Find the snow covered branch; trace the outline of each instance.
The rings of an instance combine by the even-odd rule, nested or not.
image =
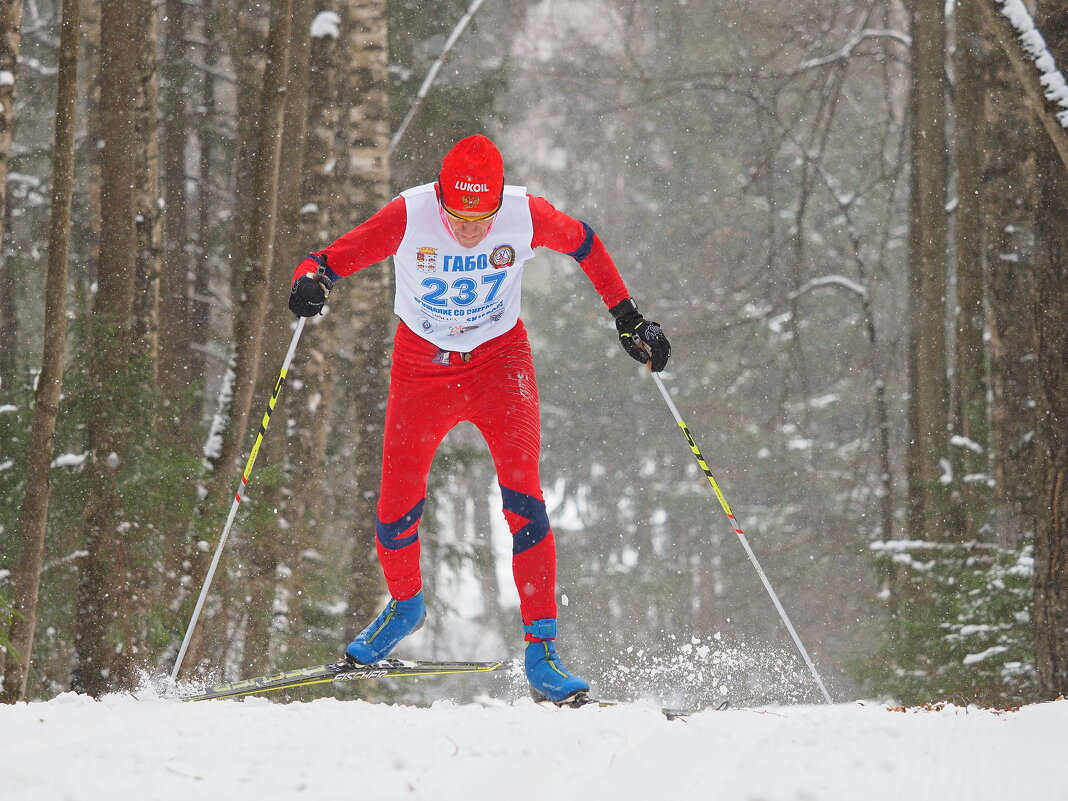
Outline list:
[[[1058,68],[1032,18],[1020,0],[993,0],[979,5],[986,23],[995,34],[1002,49],[1008,58],[1035,112],[1050,138],[1064,164],[1068,169],[1068,85]],[[1048,108],[1051,102],[1056,110]]]
[[[890,29],[873,29],[867,28],[859,31],[836,51],[825,56],[806,60],[790,71],[792,75],[797,73],[826,65],[849,58],[860,44],[871,39],[888,38],[898,42],[906,47],[911,46],[911,38],[905,33]]]
[[[810,291],[829,286],[835,286],[846,289],[863,299],[867,297],[867,288],[858,282],[841,275],[827,275],[811,279],[789,295],[790,299],[793,300]]]
[[[868,299],[868,290],[864,285],[845,276],[839,275],[826,275],[813,278],[807,281],[786,296],[786,302],[793,302],[806,294],[815,290],[828,287],[844,289],[858,297],[862,304]],[[746,307],[743,322],[752,322],[766,320],[778,315],[784,303],[779,303],[757,306],[751,304]]]
[[[1058,68],[1052,55],[1047,48],[1045,40],[1036,27],[1030,14],[1020,0],[995,0],[1001,7],[1001,12],[1010,22],[1017,33],[1024,50],[1031,58],[1040,74],[1039,82],[1045,88],[1045,98],[1064,109],[1055,115],[1063,128],[1068,129],[1068,83]]]

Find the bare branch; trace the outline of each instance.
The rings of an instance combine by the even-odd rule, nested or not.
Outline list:
[[[830,54],[803,62],[791,70],[787,71],[784,75],[791,76],[816,68],[829,65],[852,57],[858,46],[869,40],[887,38],[898,42],[907,48],[911,45],[911,37],[902,32],[890,29],[863,29],[858,32],[838,50]]]

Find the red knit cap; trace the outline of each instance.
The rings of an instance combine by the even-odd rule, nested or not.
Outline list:
[[[444,205],[453,210],[465,214],[488,214],[498,209],[501,203],[504,183],[503,162],[500,152],[491,140],[481,135],[472,135],[456,143],[443,159],[439,180]]]

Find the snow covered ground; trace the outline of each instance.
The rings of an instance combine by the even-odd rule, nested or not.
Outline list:
[[[95,701],[69,692],[49,701],[0,708],[0,797],[9,801],[115,801],[333,799],[533,800],[600,799],[713,799],[717,801],[972,801],[1012,799],[1055,801],[1068,798],[1063,768],[1068,717],[1068,700],[1036,705],[1008,713],[950,706],[940,710],[891,711],[877,703],[770,707],[705,712],[670,722],[655,707],[639,704],[574,710],[539,707],[527,699],[470,704],[439,702],[427,708],[328,699],[287,705],[260,698],[187,704],[147,692]]]

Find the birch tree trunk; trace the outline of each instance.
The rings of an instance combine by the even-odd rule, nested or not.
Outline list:
[[[188,305],[191,351],[185,355],[192,363],[190,374],[198,379],[208,374],[208,361],[203,349],[196,349],[191,346],[206,344],[210,338],[209,325],[211,316],[209,304],[211,276],[215,262],[219,260],[218,249],[224,224],[220,221],[215,204],[220,171],[214,166],[227,157],[218,155],[221,149],[216,142],[218,128],[222,124],[217,93],[217,81],[215,73],[225,53],[217,4],[220,0],[206,0],[199,27],[205,42],[203,57],[205,67],[198,92],[195,97],[197,112],[194,116],[194,128],[199,150],[195,163],[195,174],[197,190],[194,209],[190,215],[192,219],[192,231],[189,235],[194,264],[192,268],[192,300]],[[190,416],[199,424],[199,409],[194,409]],[[203,391],[198,395],[203,407],[206,396]]]
[[[338,314],[332,313],[309,320],[300,358],[294,362],[293,378],[285,402],[293,433],[286,447],[287,475],[292,490],[287,501],[287,518],[295,548],[301,543],[315,553],[321,548],[329,506],[324,479],[328,445],[333,438],[333,421],[336,416],[336,376],[339,369],[337,339]],[[301,246],[292,259],[326,247],[337,235],[333,221],[339,217],[336,199],[340,108],[338,97],[340,77],[337,17],[333,12],[320,12],[331,16],[320,20],[309,50],[309,84],[317,88],[308,94],[301,197],[303,202],[293,243]],[[290,609],[290,627],[298,633],[306,630],[308,621],[319,613],[311,593],[304,591]],[[293,585],[304,588],[321,579],[322,566],[318,561],[302,558],[293,565]],[[274,284],[285,293],[285,271]]]
[[[348,514],[354,522],[356,546],[352,558],[352,580],[348,607],[354,624],[361,627],[378,612],[381,578],[374,552],[374,533],[380,476],[385,400],[388,389],[388,354],[390,350],[393,298],[393,273],[385,263],[365,270],[345,285],[336,311],[354,324],[353,361],[347,379],[346,408],[354,410],[353,433],[357,458],[353,461],[356,488]],[[389,142],[387,4],[384,0],[346,0],[342,10],[342,32],[346,55],[343,60],[347,73],[342,79],[341,110],[348,115],[340,128],[346,141],[342,165],[344,209],[352,225],[365,220],[390,199],[388,146]]]
[[[4,686],[0,701],[11,703],[24,699],[32,654],[50,490],[50,467],[55,429],[62,389],[66,328],[67,265],[69,252],[74,161],[74,138],[80,14],[80,0],[64,0],[60,36],[56,122],[53,161],[53,183],[49,237],[45,316],[44,350],[27,452],[26,489],[19,515],[18,531],[21,547],[15,571],[14,616],[4,668]]]

